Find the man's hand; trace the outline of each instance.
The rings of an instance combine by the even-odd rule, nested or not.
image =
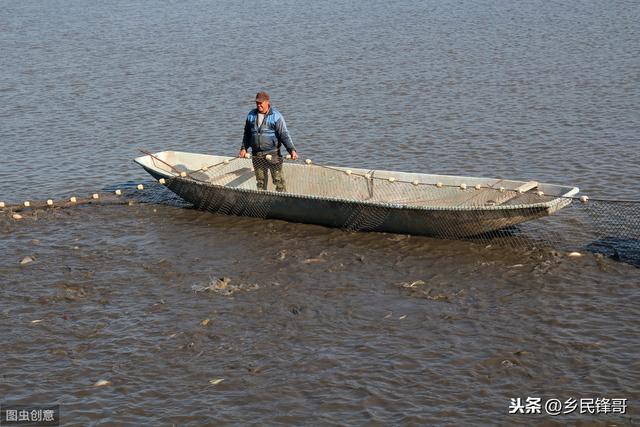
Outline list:
[[[238,157],[243,158],[245,158],[247,153],[247,152],[245,149],[241,149],[238,155]]]
[[[296,151],[292,151],[291,154],[291,159],[295,161],[296,160],[298,159],[298,156]]]

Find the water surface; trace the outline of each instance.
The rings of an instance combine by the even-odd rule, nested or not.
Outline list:
[[[380,233],[352,233],[307,225],[219,216],[193,210],[170,199],[163,188],[150,188],[155,203],[105,204],[26,214],[22,222],[0,215],[0,336],[5,343],[0,390],[4,403],[61,404],[65,424],[249,424],[485,425],[593,423],[624,425],[638,423],[638,268],[591,255],[576,259],[543,251],[515,252],[504,248]],[[11,202],[82,195],[150,180],[131,160],[141,148],[155,152],[167,149],[233,155],[239,148],[244,117],[257,91],[265,88],[284,115],[300,154],[318,163],[444,174],[494,176],[574,185],[593,197],[639,198],[640,4],[632,1],[445,1],[361,2],[270,0],[260,2],[204,1],[40,1],[0,2],[0,151],[2,155],[0,200]],[[628,415],[507,415],[510,397],[561,398],[629,398]],[[231,293],[193,290],[230,277]],[[112,384],[94,388],[100,378]],[[21,266],[25,255],[36,261]]]

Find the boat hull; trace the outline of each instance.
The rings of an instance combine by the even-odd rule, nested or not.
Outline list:
[[[199,209],[221,214],[281,220],[319,225],[357,231],[373,231],[455,238],[468,237],[507,228],[525,221],[549,215],[549,207],[545,206],[520,208],[487,210],[451,209],[433,209],[387,206],[348,201],[312,198],[301,196],[271,192],[244,190],[215,186],[174,177],[166,187]]]

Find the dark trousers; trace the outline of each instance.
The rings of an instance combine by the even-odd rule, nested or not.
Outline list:
[[[252,157],[252,161],[256,178],[257,190],[266,190],[268,181],[268,173],[271,172],[272,180],[278,192],[282,192],[286,191],[285,181],[283,169],[283,157],[277,154],[270,153],[272,157],[270,161],[265,158],[266,154],[258,153]]]

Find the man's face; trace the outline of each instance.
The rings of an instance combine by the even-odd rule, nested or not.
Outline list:
[[[270,105],[268,100],[266,101],[256,101],[256,105],[259,113],[264,114],[265,114],[269,111],[269,107]]]

